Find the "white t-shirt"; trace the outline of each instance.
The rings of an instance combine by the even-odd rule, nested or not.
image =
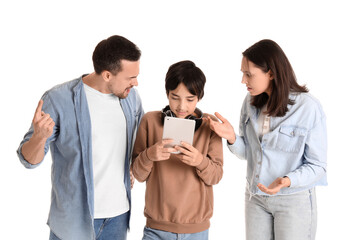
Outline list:
[[[265,113],[267,109],[266,104],[261,110],[260,114],[257,121],[258,125],[258,135],[260,142],[262,139],[263,135],[267,134],[270,130],[270,116],[264,114],[264,111]]]
[[[126,212],[129,210],[129,204],[124,183],[124,164],[126,153],[127,136],[126,135],[126,120],[122,109],[118,97],[113,94],[104,94],[89,86],[84,84],[90,114],[92,130],[92,153],[93,165],[94,187],[94,218],[108,218],[117,216]]]

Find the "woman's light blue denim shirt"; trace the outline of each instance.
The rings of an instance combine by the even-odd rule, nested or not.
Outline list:
[[[44,102],[42,110],[50,115],[54,121],[55,125],[52,136],[47,141],[45,147],[45,155],[50,148],[52,158],[52,172],[51,179],[52,183],[51,204],[48,220],[48,224],[53,232],[61,239],[77,239],[90,240],[95,239],[94,229],[93,225],[94,219],[94,191],[92,161],[92,156],[91,123],[87,101],[81,76],[74,80],[55,86],[44,94],[42,98]],[[125,169],[129,169],[133,142],[136,135],[137,126],[143,114],[141,101],[136,91],[132,89],[127,98],[119,100],[126,118],[127,132],[127,147],[125,163]],[[24,159],[21,150],[24,143],[29,140],[33,133],[33,126],[31,126],[20,145],[17,152],[19,159],[26,168],[34,168],[41,164],[32,165]],[[129,171],[125,171],[124,176],[124,181],[130,206],[131,204],[131,188]]]
[[[326,117],[318,100],[308,93],[302,93],[300,94],[290,94],[290,98],[295,101],[295,105],[288,105],[289,111],[282,117],[270,117],[270,132],[264,135],[260,142],[258,135],[258,127],[257,120],[261,111],[250,104],[251,96],[248,94],[245,99],[241,111],[239,132],[233,145],[228,145],[229,149],[240,158],[247,160],[247,180],[248,190],[251,194],[267,195],[258,189],[257,184],[261,183],[268,187],[276,178],[286,176],[290,178],[292,185],[288,188],[282,188],[278,194],[281,195],[291,194],[312,188],[318,185],[327,185],[326,169],[327,165],[327,142]]]

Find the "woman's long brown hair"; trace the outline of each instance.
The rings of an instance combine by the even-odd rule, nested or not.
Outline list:
[[[253,63],[265,73],[267,73],[270,69],[273,75],[272,90],[270,97],[265,93],[252,97],[251,104],[257,108],[261,109],[267,103],[267,114],[276,117],[281,117],[285,115],[288,110],[288,104],[293,105],[296,103],[288,97],[290,92],[296,93],[308,92],[307,86],[300,86],[297,82],[295,74],[290,63],[285,54],[278,44],[271,40],[265,39],[254,44],[242,53],[244,57]]]

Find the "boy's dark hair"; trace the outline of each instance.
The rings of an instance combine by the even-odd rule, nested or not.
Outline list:
[[[181,61],[174,64],[170,66],[166,75],[165,81],[165,85],[167,96],[170,90],[175,90],[180,83],[183,83],[187,88],[190,93],[197,96],[199,100],[203,98],[204,94],[204,86],[206,82],[206,78],[203,72],[191,61],[185,60],[187,61]]]
[[[127,39],[121,36],[115,35],[101,41],[95,48],[92,58],[95,72],[100,75],[102,71],[109,71],[115,75],[122,70],[121,65],[121,60],[136,61],[140,60],[141,52],[137,46],[133,43]]]
[[[279,117],[284,116],[288,110],[288,104],[292,106],[295,102],[289,98],[289,93],[292,92],[297,93],[304,92],[308,92],[308,89],[304,86],[300,86],[297,82],[295,74],[290,63],[285,54],[278,44],[271,40],[265,39],[254,44],[242,53],[245,58],[253,63],[265,73],[271,70],[274,79],[271,81],[272,87],[272,91],[270,97],[265,93],[252,97],[251,104],[260,109],[267,103],[267,115]]]

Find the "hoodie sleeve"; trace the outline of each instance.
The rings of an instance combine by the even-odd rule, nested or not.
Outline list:
[[[218,183],[221,179],[223,175],[223,149],[222,140],[215,132],[211,131],[210,139],[209,142],[208,151],[206,155],[201,163],[196,169],[196,171],[199,177],[203,180],[206,185],[214,185]],[[198,170],[201,169],[203,170]]]
[[[147,155],[148,142],[147,140],[148,124],[148,120],[146,115],[144,115],[139,126],[134,146],[132,158],[132,165],[131,165],[134,176],[139,182],[143,182],[146,181],[150,174],[152,170],[153,165],[153,161],[150,160]]]

